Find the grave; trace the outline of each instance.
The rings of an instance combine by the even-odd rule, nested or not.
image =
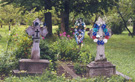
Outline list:
[[[32,36],[33,42],[33,46],[31,52],[31,59],[20,59],[19,62],[19,70],[13,70],[13,74],[18,76],[23,75],[29,75],[42,74],[48,66],[50,62],[48,60],[44,59],[40,59],[40,50],[39,46],[40,40],[40,36],[46,37],[44,36],[46,36],[48,32],[46,26],[40,27],[40,25],[41,21],[37,18],[37,19],[33,21],[33,26],[28,27],[26,30],[27,34],[31,36]]]
[[[110,62],[108,61],[107,60],[105,56],[105,45],[103,44],[107,43],[108,40],[111,36],[111,30],[108,28],[107,27],[104,21],[99,17],[95,24],[94,23],[94,28],[92,28],[89,32],[90,38],[92,38],[94,42],[98,43],[97,44],[97,53],[95,59],[96,60],[92,62],[87,65],[89,75],[88,73],[89,78],[90,77],[100,76],[104,76],[109,77],[117,73],[116,72],[115,66]]]

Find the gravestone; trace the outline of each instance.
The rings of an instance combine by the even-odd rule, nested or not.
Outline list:
[[[97,43],[97,53],[95,59],[96,60],[92,62],[87,65],[87,66],[89,70],[89,77],[101,76],[105,76],[110,77],[110,76],[115,74],[116,73],[115,66],[108,61],[107,60],[105,56],[105,45],[103,44],[107,43],[108,40],[111,36],[111,30],[108,28],[107,27],[105,23],[105,21],[104,21],[99,17],[95,24],[94,23],[94,28],[92,28],[89,32],[90,37],[94,40],[93,41]]]
[[[33,21],[33,26],[28,27],[26,30],[27,34],[31,36],[32,36],[33,42],[33,44],[31,52],[31,59],[23,59],[19,60],[19,70],[13,70],[13,74],[16,75],[21,75],[30,74],[28,75],[42,74],[43,72],[48,66],[50,62],[49,61],[44,59],[40,59],[40,50],[39,46],[40,40],[40,36],[46,37],[44,36],[46,36],[48,32],[46,26],[40,27],[40,25],[41,21],[37,18],[37,19]]]

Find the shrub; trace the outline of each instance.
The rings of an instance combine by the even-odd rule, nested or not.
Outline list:
[[[52,51],[56,51],[57,53],[57,57],[58,55],[59,59],[64,60],[73,60],[73,61],[77,60],[77,59],[79,55],[78,54],[78,49],[79,45],[78,47],[74,39],[71,39],[70,35],[66,35],[66,32],[62,33],[64,34],[60,34],[60,38],[58,38],[56,42],[53,43],[50,47]]]
[[[40,58],[42,59],[46,59],[54,61],[58,60],[57,59],[56,54],[58,53],[54,51],[50,48],[51,43],[50,45],[46,40],[41,40],[40,43]]]
[[[24,35],[23,33],[22,35],[15,38],[16,41],[17,39],[16,44],[17,42],[17,46],[14,51],[14,56],[15,54],[17,59],[20,58],[30,58],[31,54],[30,56],[31,52],[32,40],[30,36],[28,36],[24,31]]]
[[[121,34],[123,32],[124,28],[123,29],[124,25],[121,21],[119,22],[112,22],[111,25],[111,29],[113,34]]]
[[[81,66],[80,65],[79,63],[75,63],[74,67],[76,74],[81,74],[85,72],[86,72],[86,68]]]

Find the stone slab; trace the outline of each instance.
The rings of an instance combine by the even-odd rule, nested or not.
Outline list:
[[[132,78],[121,73],[117,71],[116,70],[116,74],[122,76],[123,77],[128,81],[132,81]]]
[[[41,75],[42,73],[29,72],[26,72],[18,70],[13,70],[12,73],[13,75],[18,76],[24,76],[33,75],[31,76],[37,75]]]
[[[48,66],[50,62],[48,60],[42,59],[37,60],[27,59],[23,59],[19,60],[19,70],[25,70],[30,73],[42,73]]]
[[[79,76],[70,69],[66,64],[62,63],[59,64],[68,72],[66,73],[69,73],[72,78],[78,78]]]
[[[109,62],[107,61],[96,61],[98,62],[94,61],[92,62],[91,63],[87,65],[88,71],[88,76],[90,77],[103,76],[109,77],[115,74],[116,74],[115,66]]]

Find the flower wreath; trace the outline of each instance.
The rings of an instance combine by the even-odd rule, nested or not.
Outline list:
[[[99,40],[97,39],[101,36],[97,35],[97,31],[98,32],[100,26],[99,26],[96,24],[94,24],[93,33],[92,34],[92,38],[95,43],[96,41],[98,45],[104,45],[104,43],[107,43],[107,39],[108,40],[110,35],[107,28],[106,29],[106,24],[104,24],[100,27],[102,28],[104,33],[105,33],[104,39],[103,40]]]

